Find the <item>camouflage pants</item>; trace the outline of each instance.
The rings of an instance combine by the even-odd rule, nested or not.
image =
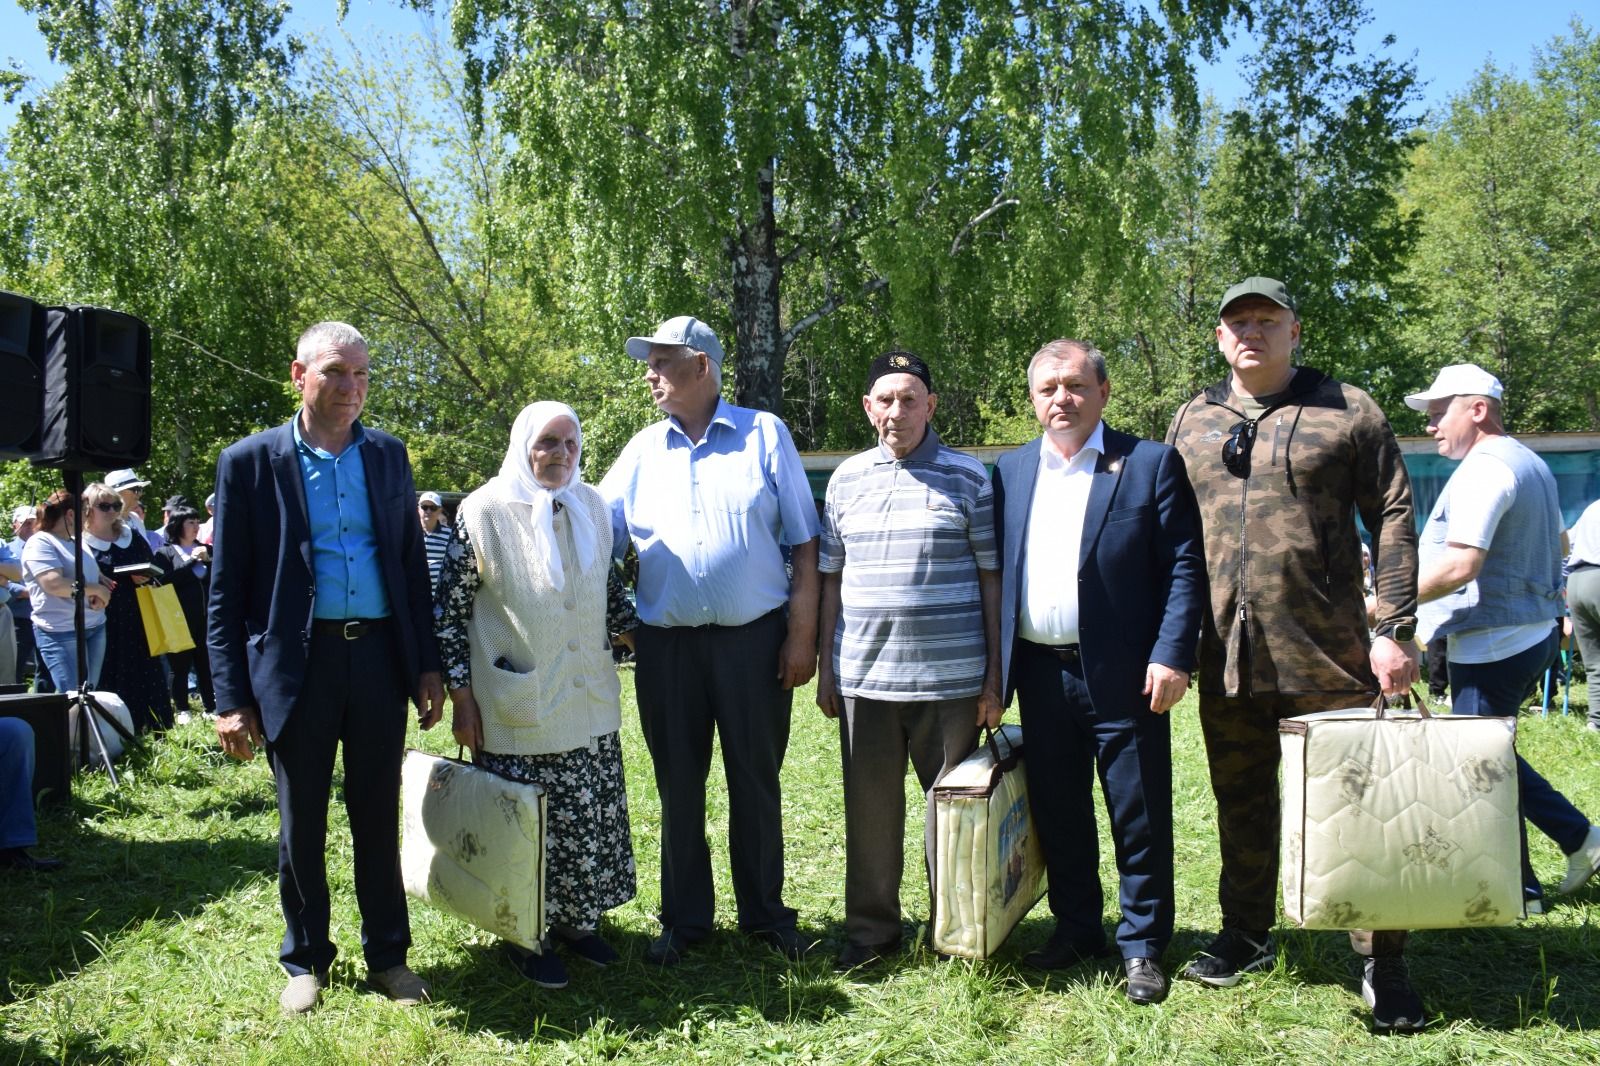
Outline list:
[[[1314,712],[1370,703],[1371,695],[1359,693],[1282,695],[1236,698],[1201,693],[1199,707],[1213,790],[1216,798],[1222,870],[1218,893],[1225,927],[1259,933],[1276,925],[1281,814],[1278,774],[1280,759],[1278,719]],[[1406,931],[1351,931],[1352,948],[1360,955],[1398,955],[1404,951]]]

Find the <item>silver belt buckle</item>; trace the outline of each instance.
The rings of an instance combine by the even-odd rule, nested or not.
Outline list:
[[[343,623],[343,638],[347,641],[358,639],[365,634],[367,623],[362,620],[349,620]]]

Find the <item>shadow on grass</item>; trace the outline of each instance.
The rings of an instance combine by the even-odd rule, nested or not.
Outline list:
[[[76,798],[70,807],[53,814],[43,826],[41,852],[64,858],[65,868],[46,874],[7,872],[0,877],[0,954],[7,960],[0,977],[0,1002],[10,1002],[19,986],[41,987],[71,977],[117,938],[117,934],[144,921],[189,916],[248,882],[275,878],[277,851],[275,842],[245,835],[157,841],[132,840],[104,834],[91,819],[97,808]]]
[[[489,1032],[502,1039],[546,1043],[583,1039],[600,1045],[595,1049],[612,1055],[629,1043],[651,1042],[656,1034],[746,1024],[758,1019],[775,1025],[814,1024],[849,1012],[853,1004],[832,969],[833,953],[820,945],[801,963],[789,963],[764,946],[735,932],[720,931],[688,952],[676,967],[664,968],[646,961],[650,936],[607,929],[602,932],[624,958],[619,964],[601,970],[564,954],[572,980],[566,990],[543,990],[523,978],[513,967],[503,947],[469,947],[466,965],[431,973],[438,1000],[457,1008],[453,1022],[465,1032]],[[817,930],[800,931],[818,940]]]
[[[7,1034],[0,1034],[0,1066],[46,1063],[100,1064],[114,1064],[129,1062],[133,1057],[124,1048],[99,1042],[91,1034],[69,1033],[62,1046],[48,1047],[35,1040],[17,1042]]]

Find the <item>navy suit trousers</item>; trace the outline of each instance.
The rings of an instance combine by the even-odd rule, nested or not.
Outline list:
[[[286,929],[279,960],[288,974],[327,973],[337,952],[329,935],[330,903],[325,864],[328,812],[336,751],[343,742],[344,800],[351,828],[356,896],[362,920],[361,943],[369,971],[380,971],[404,962],[410,939],[407,909],[399,865],[398,816],[401,768],[407,725],[401,658],[392,645],[391,623],[356,640],[320,633],[313,635],[303,690],[277,739],[267,746],[276,782],[280,825],[280,896]]]
[[[1097,769],[1109,817],[1120,883],[1121,920],[1116,931],[1117,948],[1124,958],[1160,958],[1171,939],[1175,915],[1170,733],[1169,717],[1150,713],[1146,704],[1120,714],[1097,713],[1090,700],[1081,661],[1068,662],[1019,639],[1013,664],[1023,729],[1030,805],[1044,853],[1049,880],[1048,901],[1057,922],[1055,938],[1092,950],[1104,946],[1104,897],[1099,875],[1098,835],[1093,804],[1093,773]]]

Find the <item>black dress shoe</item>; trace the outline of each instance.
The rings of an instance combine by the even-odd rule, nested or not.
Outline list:
[[[60,869],[65,865],[64,861],[53,858],[32,856],[25,848],[16,848],[0,849],[0,869],[9,869],[40,872],[48,872]]]
[[[1146,1005],[1162,1002],[1168,992],[1168,981],[1159,964],[1154,958],[1126,958],[1124,965],[1127,983],[1125,993],[1128,999],[1137,1004]]]
[[[1023,960],[1026,965],[1037,969],[1052,970],[1068,969],[1089,960],[1110,957],[1111,951],[1105,944],[1089,945],[1053,938],[1041,948],[1027,954]]]
[[[647,948],[646,955],[648,961],[664,967],[676,966],[688,950],[702,938],[689,936],[677,928],[666,927]]]
[[[747,935],[763,943],[790,961],[798,961],[803,959],[809,946],[793,928],[778,928],[777,929],[755,930],[749,931]]]
[[[839,972],[869,968],[877,965],[900,951],[902,944],[901,939],[898,938],[875,945],[866,945],[853,942],[847,943],[836,959],[834,969]]]

